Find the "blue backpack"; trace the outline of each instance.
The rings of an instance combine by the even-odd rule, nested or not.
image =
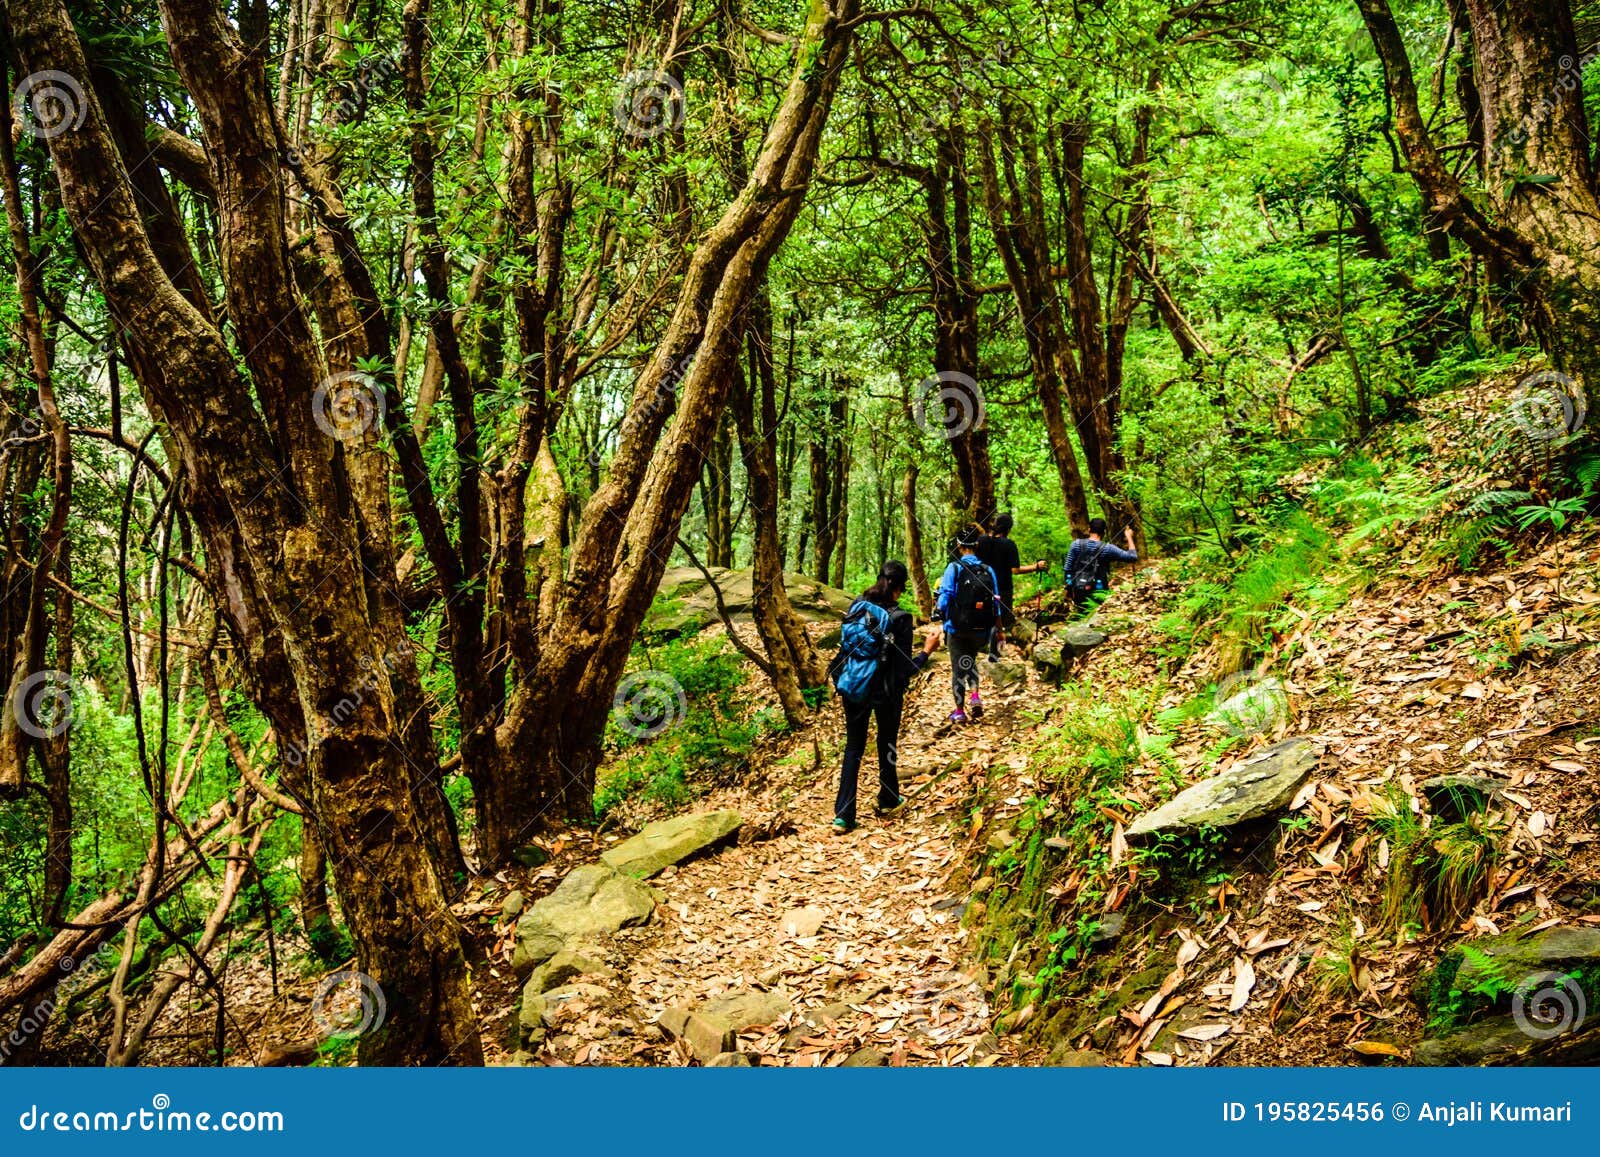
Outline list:
[[[840,647],[834,679],[839,694],[848,701],[861,704],[869,699],[873,681],[887,652],[889,641],[890,616],[888,611],[872,602],[861,600],[852,605],[842,625]]]

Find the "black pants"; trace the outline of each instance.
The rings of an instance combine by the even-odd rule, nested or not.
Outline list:
[[[859,768],[866,751],[869,727],[873,716],[878,720],[877,745],[879,769],[878,805],[883,808],[893,807],[900,799],[897,769],[897,746],[904,698],[892,695],[877,703],[853,703],[848,700],[843,701],[846,729],[846,740],[834,817],[854,826],[856,814]]]

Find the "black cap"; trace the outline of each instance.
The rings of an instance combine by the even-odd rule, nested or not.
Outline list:
[[[956,539],[958,546],[966,548],[973,548],[977,546],[981,537],[980,531],[975,527],[968,526],[959,531]]]

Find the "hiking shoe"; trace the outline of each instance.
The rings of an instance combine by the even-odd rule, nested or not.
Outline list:
[[[968,717],[964,711],[958,709],[950,714],[949,718],[949,722],[954,725],[965,725],[968,721]]]
[[[837,818],[832,821],[831,829],[832,835],[844,835],[848,834],[854,830],[856,825],[848,822],[842,819]]]
[[[907,802],[906,798],[902,794],[893,805],[886,807],[878,806],[876,810],[879,817],[888,817],[899,813],[905,806]]]
[[[973,721],[981,720],[983,713],[983,705],[977,692],[971,694],[967,713]]]

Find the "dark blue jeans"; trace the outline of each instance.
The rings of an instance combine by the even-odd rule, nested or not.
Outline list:
[[[878,805],[882,808],[893,807],[901,799],[897,771],[897,748],[903,705],[902,696],[890,696],[877,703],[854,703],[844,699],[843,706],[846,724],[846,740],[834,817],[854,826],[856,819],[859,768],[866,751],[870,723],[875,714],[878,723],[877,742],[879,777]]]

